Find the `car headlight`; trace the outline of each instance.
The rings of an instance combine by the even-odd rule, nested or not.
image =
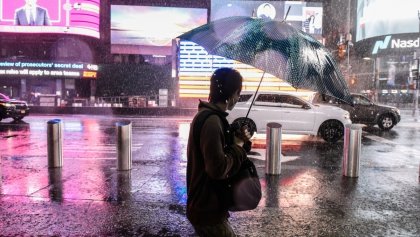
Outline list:
[[[400,115],[400,110],[398,109],[394,109],[395,112],[399,115]]]
[[[12,104],[8,103],[0,103],[0,105],[7,107],[12,107]]]

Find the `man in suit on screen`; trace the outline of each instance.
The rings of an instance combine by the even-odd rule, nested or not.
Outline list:
[[[51,25],[51,24],[47,10],[37,5],[37,0],[25,0],[26,3],[24,7],[19,8],[15,11],[14,24],[17,25],[21,25],[40,26],[44,25],[45,26]]]

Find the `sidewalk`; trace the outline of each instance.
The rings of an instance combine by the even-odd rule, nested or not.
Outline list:
[[[68,128],[72,133],[66,137],[65,147],[71,147],[73,153],[65,153],[63,169],[47,169],[45,127],[36,120],[27,132],[23,126],[21,133],[16,133],[13,129],[0,133],[0,178],[0,236],[193,236],[194,232],[185,216],[186,194],[185,180],[186,166],[185,150],[188,134],[181,128],[164,127],[161,123],[142,125],[145,121],[137,121],[133,134],[133,170],[128,171],[116,171],[115,145],[112,141],[115,129],[109,120],[94,124],[92,118],[87,118],[86,122],[89,126],[82,129],[74,124]],[[254,159],[262,185],[263,197],[258,207],[253,211],[230,213],[232,226],[240,236],[260,237],[283,236],[338,236],[342,237],[377,236],[420,236],[420,194],[419,171],[420,157],[403,156],[389,145],[364,145],[359,178],[342,177],[341,169],[343,143],[333,145],[319,142],[310,142],[296,150],[292,148],[286,151],[289,158],[282,161],[281,176],[265,176],[265,160]],[[12,141],[20,141],[15,147]]]

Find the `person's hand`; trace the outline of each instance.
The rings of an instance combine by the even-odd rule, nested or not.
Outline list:
[[[248,131],[248,127],[245,125],[238,129],[234,132],[234,141],[237,145],[242,146],[244,145],[244,143],[250,140],[251,136],[250,132]]]
[[[244,145],[244,141],[236,136],[234,136],[234,143],[237,145],[242,147]]]

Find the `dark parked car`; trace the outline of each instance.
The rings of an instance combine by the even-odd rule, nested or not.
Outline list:
[[[393,128],[401,119],[400,112],[396,107],[389,106],[376,104],[363,95],[359,94],[352,93],[353,100],[354,106],[352,106],[335,98],[317,93],[316,92],[313,98],[313,103],[317,103],[328,104],[334,105],[346,110],[350,113],[350,118],[352,123],[356,123],[365,124],[369,126],[373,126],[377,124],[382,130],[389,130]]]
[[[0,93],[0,121],[3,119],[8,118],[12,118],[16,121],[19,121],[29,114],[29,109],[27,103],[24,101],[22,101],[11,99],[5,95]]]

